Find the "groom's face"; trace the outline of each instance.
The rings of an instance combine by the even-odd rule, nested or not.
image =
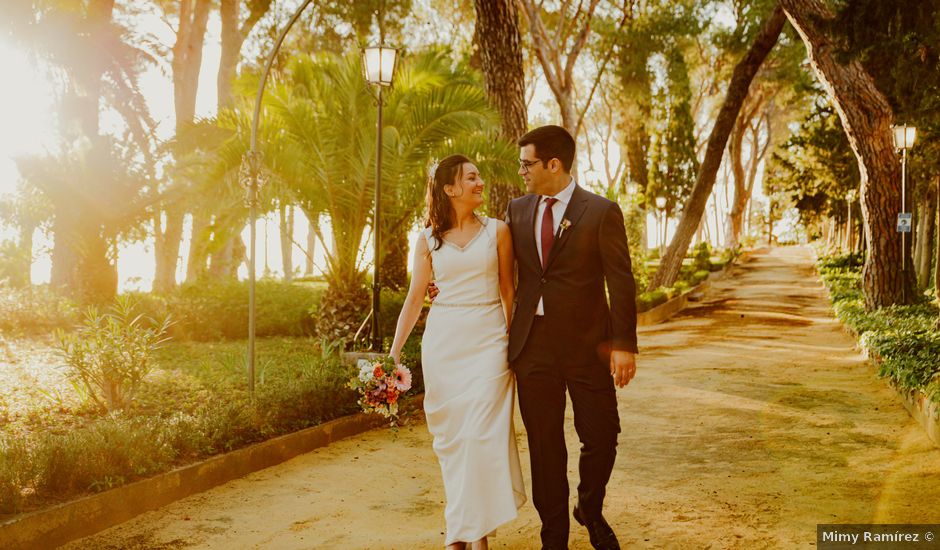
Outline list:
[[[552,177],[551,171],[541,159],[537,157],[534,143],[523,146],[520,150],[520,167],[518,174],[523,177],[527,192],[537,194],[544,194],[543,190],[549,186]]]

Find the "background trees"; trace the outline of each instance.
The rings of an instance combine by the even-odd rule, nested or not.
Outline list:
[[[446,0],[371,0],[367,2],[323,2],[308,10],[277,58],[262,125],[268,175],[264,209],[279,239],[277,271],[290,282],[298,253],[308,275],[323,274],[343,300],[365,281],[372,228],[370,200],[374,103],[357,74],[359,46],[382,41],[402,47],[404,61],[388,100],[384,186],[388,194],[382,240],[390,245],[379,259],[384,283],[393,288],[406,285],[409,235],[421,222],[425,169],[432,158],[458,149],[478,157],[490,184],[488,214],[500,217],[507,201],[521,191],[513,165],[515,139],[537,121],[561,123],[575,134],[580,149],[574,177],[581,183],[629,206],[639,255],[653,229],[671,241],[650,287],[672,284],[691,243],[705,240],[725,248],[751,244],[765,228],[750,222],[792,206],[809,233],[837,246],[869,249],[864,279],[869,308],[913,301],[936,280],[938,119],[938,9],[928,0],[909,3],[850,0],[834,10],[820,0],[591,0],[586,2],[505,0],[469,4]],[[5,248],[7,280],[24,284],[39,230],[53,238],[51,282],[89,300],[108,300],[118,290],[117,259],[133,241],[153,248],[153,290],[172,292],[183,251],[188,281],[238,277],[244,248],[240,235],[248,223],[236,174],[244,144],[253,75],[294,6],[268,0],[154,0],[142,4],[119,0],[33,0],[12,5],[2,31],[31,53],[58,82],[56,147],[19,163],[24,192],[5,201],[3,219],[19,236]],[[911,151],[909,195],[917,224],[910,249],[902,253],[893,228],[898,206],[898,163],[886,129],[899,120],[919,127],[918,145]],[[158,94],[173,98],[173,124],[152,120],[148,103]],[[139,83],[156,65],[166,72],[165,89],[142,89]],[[651,206],[657,196],[665,198],[666,229]],[[212,95],[214,111],[198,112],[196,98]],[[200,89],[199,75],[212,73],[217,90]],[[45,206],[36,211],[27,205],[37,193]],[[910,276],[902,280],[897,268],[903,257]]]

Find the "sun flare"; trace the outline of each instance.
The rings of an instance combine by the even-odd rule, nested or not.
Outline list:
[[[54,144],[55,138],[52,85],[38,62],[31,58],[21,49],[4,39],[0,39],[0,75],[3,75],[4,85],[0,86],[0,195],[14,191],[19,177],[14,160],[17,156],[36,153]]]

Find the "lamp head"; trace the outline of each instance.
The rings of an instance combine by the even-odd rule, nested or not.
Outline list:
[[[397,49],[381,45],[377,46],[371,46],[363,49],[363,68],[366,81],[371,84],[375,84],[383,86],[391,86],[397,55]]]
[[[916,137],[916,127],[905,125],[894,125],[892,128],[892,132],[895,148],[902,150],[911,148],[914,144]]]

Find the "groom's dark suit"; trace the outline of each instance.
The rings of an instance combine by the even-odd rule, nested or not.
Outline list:
[[[567,456],[564,435],[565,396],[566,388],[572,400],[576,430],[582,445],[580,460],[579,508],[585,518],[599,517],[616,452],[617,436],[620,430],[615,389],[609,366],[610,349],[637,352],[635,289],[622,212],[618,204],[575,186],[543,270],[535,238],[535,221],[544,196],[527,195],[511,201],[507,212],[518,268],[517,303],[510,330],[509,359],[517,377],[520,407],[528,435],[532,470],[533,500],[542,520],[542,542],[547,545],[566,547],[569,527]],[[544,316],[535,316],[540,298],[543,302]]]

